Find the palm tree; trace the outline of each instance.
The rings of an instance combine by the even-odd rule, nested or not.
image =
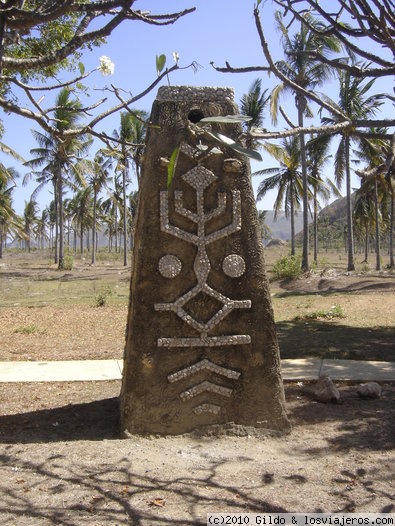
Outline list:
[[[83,244],[84,236],[84,232],[88,231],[92,227],[93,217],[93,208],[92,189],[88,187],[77,192],[70,201],[69,205],[73,218],[74,229],[79,230],[80,240],[80,250],[81,258],[83,258],[84,248]]]
[[[22,224],[21,220],[12,208],[12,193],[15,187],[15,179],[19,177],[18,171],[11,167],[7,168],[4,164],[0,162],[0,260],[2,257],[2,250],[8,233],[11,232],[20,233],[22,229]],[[25,161],[17,152],[0,141],[0,152],[10,155],[15,159],[21,162]]]
[[[144,144],[146,129],[145,119],[147,118],[147,113],[141,110],[137,110],[133,113],[127,112],[122,112],[120,126],[119,130],[114,130],[113,135],[114,139],[116,139],[118,144],[110,151],[106,152],[117,160],[116,170],[122,174],[122,190],[123,212],[123,235],[124,257],[124,266],[127,266],[127,232],[128,218],[127,195],[127,187],[129,180],[130,163],[133,162],[138,183],[141,175],[141,166]]]
[[[116,226],[116,216],[117,214],[116,209],[117,207],[112,196],[100,202],[101,203],[101,211],[104,223],[107,225],[107,230],[106,228],[105,233],[108,237],[108,252],[110,253],[112,250],[113,237],[114,237],[116,229],[115,224]]]
[[[266,241],[271,238],[271,229],[269,225],[267,225],[266,220],[267,211],[265,210],[259,210],[258,213],[258,220],[261,238]]]
[[[352,77],[348,71],[339,71],[339,104],[328,100],[328,102],[341,112],[351,121],[357,119],[367,119],[375,115],[381,105],[382,95],[375,95],[367,96],[367,94],[374,84],[375,79],[366,82],[362,79]],[[351,167],[350,158],[352,141],[356,141],[360,146],[364,141],[364,139],[355,135],[352,128],[341,131],[341,138],[335,156],[335,179],[339,188],[342,184],[345,175],[346,189],[347,213],[347,235],[348,271],[355,270],[354,255],[354,246],[352,204],[351,173]],[[321,120],[325,124],[335,124],[338,119],[331,117],[326,117]]]
[[[93,161],[88,160],[82,163],[79,168],[83,170],[89,187],[92,189],[93,199],[92,237],[92,250],[91,263],[95,265],[96,259],[96,253],[97,249],[96,244],[97,210],[98,196],[102,189],[107,186],[109,179],[108,171],[111,165],[111,159],[105,157],[100,149],[96,154]]]
[[[133,250],[134,242],[134,238],[135,224],[137,216],[138,204],[139,192],[137,191],[132,191],[129,196],[130,223],[129,230],[131,234],[130,245]]]
[[[4,185],[14,181],[19,175],[14,168],[7,168],[4,164],[0,162],[0,184]],[[0,141],[0,152],[1,152],[12,157],[16,160],[22,163],[26,160],[21,156],[14,150],[8,146],[4,143]]]
[[[5,182],[5,178],[0,180],[0,260],[3,256],[3,247],[5,244],[8,233],[14,233],[18,235],[22,235],[23,229],[23,223],[20,217],[17,215],[12,206],[12,192],[14,191],[15,185],[9,181]]]
[[[307,163],[309,180],[309,184],[312,189],[313,203],[313,234],[314,256],[314,262],[316,263],[318,259],[318,225],[319,197],[327,202],[333,193],[336,197],[340,197],[339,191],[329,178],[323,179],[322,172],[325,167],[331,158],[329,152],[330,136],[312,136],[306,145]]]
[[[102,212],[104,215],[104,221],[108,226],[107,232],[109,237],[108,244],[109,252],[111,252],[114,238],[115,251],[117,254],[118,250],[118,239],[117,239],[119,228],[118,229],[119,217],[118,211],[122,211],[123,207],[122,194],[123,194],[121,177],[115,173],[113,180],[113,187],[108,198],[102,201]]]
[[[395,221],[395,184],[392,177],[388,177],[388,184],[390,188],[390,213],[389,236],[389,267],[393,269],[395,266],[394,249],[394,245],[393,241],[394,237]]]
[[[371,229],[375,222],[376,208],[374,201],[374,196],[361,185],[361,188],[356,192],[353,213],[353,221],[356,236],[360,235],[363,239],[364,247],[364,263],[368,263],[369,241]]]
[[[268,191],[273,189],[278,188],[278,193],[274,205],[274,219],[277,219],[278,213],[284,207],[286,218],[290,217],[291,223],[291,255],[295,255],[295,228],[294,219],[296,212],[300,207],[300,201],[302,194],[302,175],[300,169],[300,144],[298,136],[283,139],[282,146],[269,143],[265,143],[264,147],[269,154],[280,163],[280,167],[268,168],[254,172],[253,175],[265,176],[272,175],[259,184],[257,192],[257,201],[263,198]]]
[[[317,29],[317,33],[311,30],[302,21],[300,31],[291,37],[286,26],[282,22],[281,15],[277,11],[276,16],[279,28],[281,30],[285,59],[277,63],[278,69],[292,81],[299,86],[307,90],[315,90],[333,75],[333,70],[323,62],[314,61],[310,56],[311,52],[317,52],[324,56],[334,52],[339,52],[341,47],[337,39],[329,33],[323,33],[324,27],[321,22],[314,20],[309,14],[305,15],[310,25]],[[308,197],[308,181],[307,164],[304,133],[300,133],[301,168],[303,183],[303,236],[302,269],[306,271],[309,270],[309,220]],[[304,127],[304,117],[312,117],[312,112],[307,103],[306,97],[299,92],[295,92],[295,102],[298,114],[298,127]],[[277,122],[280,95],[286,91],[292,90],[288,84],[281,83],[272,90],[271,99],[271,111],[273,122]]]
[[[42,211],[41,216],[40,218],[37,218],[36,223],[37,228],[36,231],[38,238],[39,244],[42,251],[44,248],[44,244],[46,239],[48,239],[47,229],[49,218],[49,211],[47,208]]]
[[[49,237],[49,246],[51,250],[54,250],[55,246],[55,240],[56,234],[54,237],[54,231],[56,228],[57,218],[56,211],[55,200],[52,200],[49,205],[46,209],[48,211],[48,215]],[[57,257],[56,260],[57,262]]]
[[[249,133],[252,128],[262,127],[264,119],[264,112],[270,99],[270,95],[267,96],[268,89],[266,89],[262,92],[262,79],[256,79],[251,85],[247,93],[243,95],[240,101],[240,109],[243,114],[253,118],[245,124],[247,134],[246,143],[246,147],[250,149],[257,148],[253,138]]]
[[[356,194],[360,201],[365,201],[372,200],[373,206],[372,212],[368,217],[371,223],[375,225],[375,241],[376,263],[376,270],[381,270],[380,237],[380,225],[383,224],[383,218],[388,218],[389,214],[386,206],[388,193],[391,195],[391,189],[388,178],[386,176],[385,163],[388,153],[388,142],[380,139],[365,139],[359,141],[359,149],[355,152],[358,158],[368,164],[366,172],[357,172],[362,176],[361,187]],[[354,206],[354,216],[358,210],[356,203]],[[387,130],[371,130],[377,133],[381,131],[385,132]],[[365,205],[365,210],[370,210],[372,207]],[[389,223],[391,223],[391,218],[389,218]]]
[[[38,206],[37,202],[33,200],[29,200],[28,202],[25,202],[24,212],[23,216],[24,220],[24,231],[26,238],[26,246],[29,253],[31,250],[31,236],[34,224],[36,223],[37,219]]]
[[[32,175],[36,175],[39,186],[35,189],[35,193],[47,182],[51,181],[54,188],[54,196],[57,221],[56,223],[59,240],[56,239],[55,260],[61,270],[64,265],[64,221],[63,198],[65,179],[66,175],[72,172],[72,161],[86,153],[90,145],[90,141],[86,135],[74,136],[64,136],[65,131],[75,128],[80,118],[82,105],[78,100],[71,98],[71,91],[64,87],[59,93],[55,102],[54,120],[57,134],[45,134],[36,131],[32,133],[39,144],[39,148],[32,149],[31,153],[36,157],[25,164],[35,169],[44,165],[44,169],[39,172],[33,172]]]

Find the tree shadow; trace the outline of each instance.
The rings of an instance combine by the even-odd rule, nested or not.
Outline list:
[[[239,488],[236,475],[234,485],[224,483],[220,471],[227,466],[227,460],[214,460],[205,464],[205,468],[195,469],[190,473],[179,476],[174,472],[165,477],[147,460],[147,468],[144,474],[140,468],[135,469],[133,457],[120,457],[114,465],[101,458],[95,463],[88,462],[82,457],[79,464],[70,463],[64,454],[54,454],[41,461],[21,459],[18,454],[8,451],[0,456],[2,467],[17,471],[15,484],[9,480],[7,485],[0,484],[0,514],[6,524],[9,517],[14,524],[30,525],[39,520],[60,526],[76,526],[82,524],[130,524],[138,526],[153,525],[177,525],[188,526],[206,524],[206,513],[222,511],[228,513],[287,513],[287,509],[262,498],[254,497],[249,488]],[[133,441],[129,448],[134,450]]]
[[[315,295],[328,296],[344,292],[359,292],[363,293],[376,292],[392,292],[395,288],[395,279],[393,274],[382,274],[378,277],[372,278],[362,278],[359,280],[355,280],[348,282],[347,277],[343,280],[338,277],[336,279],[326,278],[322,278],[315,284],[313,289],[309,290],[305,280],[285,279],[279,281],[278,283],[283,292],[276,293],[276,297],[283,298],[294,296],[304,296]]]
[[[112,398],[0,417],[0,440],[3,444],[0,456],[0,514],[4,524],[23,524],[27,526],[39,523],[66,526],[78,526],[82,524],[130,524],[138,526],[157,525],[205,525],[207,512],[248,513],[284,513],[294,511],[280,504],[283,484],[294,490],[303,503],[305,488],[312,483],[302,471],[278,469],[285,462],[265,464],[266,454],[247,456],[243,446],[247,438],[241,439],[236,454],[222,449],[213,454],[209,447],[217,438],[189,438],[185,444],[161,437],[156,456],[154,447],[147,453],[144,447],[147,440],[156,441],[155,437],[148,438],[135,437],[119,441],[118,398]],[[395,446],[394,387],[385,391],[382,399],[367,401],[358,399],[350,386],[343,394],[343,405],[319,404],[307,399],[300,402],[300,388],[293,385],[286,387],[288,412],[296,435],[304,425],[317,425],[318,434],[320,422],[337,421],[337,436],[332,439],[328,438],[320,448],[314,448],[309,441],[300,453],[301,467],[306,459],[341,452],[390,450]],[[313,508],[309,512],[354,511],[355,503],[347,487],[356,483],[361,487],[367,502],[379,494],[385,503],[381,512],[393,511],[393,499],[382,480],[392,476],[381,466],[377,466],[377,476],[352,466],[346,471],[340,464],[334,482],[337,494],[331,502],[333,509]],[[298,454],[296,445],[286,439],[283,447],[289,456]],[[176,463],[185,454],[186,461]]]
[[[277,334],[282,358],[298,358],[317,357],[323,359],[338,359],[384,361],[395,361],[395,351],[394,328],[381,326],[368,328],[362,327],[353,327],[337,322],[300,319],[301,320],[284,321],[276,323]]]
[[[95,275],[89,274],[85,274],[66,273],[68,272],[58,270],[44,271],[40,268],[29,268],[28,270],[14,271],[2,271],[0,274],[1,278],[6,280],[13,279],[24,279],[36,282],[54,282],[91,281],[97,281],[101,279],[100,274]]]
[[[23,443],[21,444],[66,441],[115,439],[120,437],[119,416],[119,399],[115,397],[86,403],[72,404],[62,407],[58,407],[16,414],[0,416],[0,443]]]
[[[289,402],[296,397],[303,396],[304,402],[292,406],[292,403],[288,404],[288,415],[293,427],[293,432],[297,433],[299,427],[313,423],[318,426],[322,423],[330,421],[337,422],[336,429],[337,433],[335,437],[327,437],[325,447],[306,447],[305,451],[312,454],[324,454],[328,447],[336,451],[364,450],[369,451],[390,451],[395,449],[395,406],[394,402],[395,394],[395,386],[388,384],[384,386],[382,397],[378,399],[366,399],[359,397],[356,391],[356,386],[350,385],[340,386],[341,404],[332,403],[322,404],[311,399],[304,393],[308,392],[308,383],[307,386],[288,388],[287,395]]]

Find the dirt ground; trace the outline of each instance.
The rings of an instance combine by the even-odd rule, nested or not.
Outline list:
[[[395,512],[394,448],[395,444],[395,386],[386,384],[381,400],[364,400],[358,397],[354,385],[341,385],[342,404],[320,404],[304,396],[303,385],[286,384],[287,410],[293,426],[291,434],[281,437],[143,437],[119,438],[118,407],[119,381],[63,384],[0,384],[1,415],[0,420],[0,519],[4,525],[86,525],[204,525],[207,512],[245,513],[294,512]]]
[[[0,384],[0,521],[8,525],[120,526],[124,523],[139,526],[204,525],[207,512],[249,513],[288,512],[395,512],[395,384],[384,384],[382,398],[367,401],[357,396],[355,384],[338,384],[341,394],[341,404],[320,404],[305,395],[305,385],[286,383],[286,407],[293,429],[289,435],[278,437],[193,436],[120,438],[118,401],[120,382],[98,382]],[[279,283],[271,287],[276,311],[283,298],[293,298],[278,326],[283,357],[291,357],[296,342],[311,336],[307,346],[312,352],[314,340],[333,349],[344,336],[365,359],[394,359],[393,313],[395,309],[395,279],[394,275],[368,276],[326,273],[303,280]],[[1,343],[1,360],[101,359],[122,357],[127,308],[124,302],[99,308],[91,305],[43,305],[38,308],[23,306],[0,309]],[[309,308],[316,309],[314,299],[319,292],[321,305],[330,305],[345,291],[349,292],[346,308],[348,321],[302,321],[298,324],[291,320],[309,300]],[[360,310],[368,303],[372,311],[377,310],[377,327],[382,323],[382,330],[369,330]],[[347,326],[352,324],[354,333],[346,333]],[[30,270],[36,278],[40,268]],[[19,279],[18,269],[13,269],[15,279]],[[85,278],[93,279],[89,269]],[[68,274],[70,280],[78,270]]]
[[[1,330],[0,361],[26,360],[31,361],[98,359],[122,359],[124,349],[130,269],[121,267],[92,266],[79,263],[72,271],[60,272],[46,264],[26,264],[26,260],[15,257],[6,261],[0,269],[0,324]],[[395,361],[395,337],[394,322],[395,302],[395,274],[388,271],[377,273],[347,273],[329,269],[301,279],[269,283],[273,303],[282,358],[289,358],[314,356],[324,358]],[[104,308],[94,305],[94,291],[100,290],[100,283],[110,283],[112,288],[123,294],[117,302],[112,296]],[[307,319],[302,316],[318,310],[329,310],[338,303],[345,311],[345,319]],[[41,301],[39,294],[44,289],[53,301]],[[73,303],[73,293],[80,303]]]

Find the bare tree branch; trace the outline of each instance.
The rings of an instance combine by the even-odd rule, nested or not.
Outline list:
[[[289,87],[297,93],[301,94],[308,99],[317,103],[321,107],[327,109],[331,114],[335,115],[339,118],[344,119],[348,118],[338,109],[334,107],[311,91],[305,89],[294,82],[279,70],[271,55],[268,44],[265,37],[260,18],[259,9],[255,7],[254,14],[255,22],[260,39],[262,50],[272,72]]]
[[[44,23],[56,20],[63,16],[73,14],[82,16],[73,37],[63,46],[55,51],[38,57],[18,58],[7,56],[4,49],[0,49],[0,57],[2,57],[3,65],[9,72],[22,72],[27,69],[35,70],[58,63],[67,58],[88,43],[109,36],[113,30],[126,20],[139,20],[149,24],[160,25],[173,24],[182,17],[194,11],[195,8],[186,9],[176,13],[161,15],[150,15],[131,9],[136,0],[124,0],[77,2],[71,0],[60,2],[55,2],[48,0],[44,0],[40,8],[34,12],[28,9],[19,9],[15,6],[8,8],[0,3],[0,20],[4,20],[6,27],[11,33],[20,31],[27,32]],[[96,25],[100,26],[89,31],[87,27]],[[101,20],[106,20],[105,24]]]
[[[246,73],[262,71],[270,72],[270,67],[266,66],[254,66],[238,68],[235,68],[230,65],[229,62],[226,62],[226,67],[221,67],[215,66],[214,62],[210,62],[210,63],[214,68],[216,71],[224,73]]]
[[[287,13],[291,13],[293,18],[305,24],[312,31],[318,34],[327,35],[331,34],[340,40],[346,48],[350,49],[356,56],[377,66],[369,68],[359,68],[346,62],[340,62],[336,60],[331,61],[317,54],[316,58],[336,67],[347,71],[354,76],[363,78],[390,75],[394,75],[395,41],[395,6],[393,0],[368,2],[364,0],[335,0],[340,8],[338,12],[328,12],[318,0],[273,0],[275,4],[281,7]],[[322,19],[325,23],[327,29],[319,30],[310,24],[304,15],[306,9],[312,14]],[[367,39],[375,42],[380,46],[371,51],[371,47],[365,44]],[[306,6],[305,10],[301,8],[300,3]]]
[[[392,136],[392,133],[378,132],[363,132],[358,130],[358,128],[366,129],[367,125],[374,127],[375,125],[380,126],[395,126],[395,120],[385,121],[365,121],[367,120],[355,121],[347,120],[332,125],[300,127],[294,127],[290,129],[281,131],[273,131],[261,130],[257,128],[253,128],[250,133],[254,138],[261,139],[279,139],[297,135],[302,133],[305,134],[322,134],[320,135],[335,134],[341,132],[352,131],[353,135],[359,136],[363,136],[367,138],[372,138],[390,140]]]
[[[100,67],[87,73],[82,73],[68,81],[55,80],[52,84],[40,85],[33,85],[21,79],[18,74],[26,75],[38,68],[42,68],[53,65],[70,56],[85,45],[110,34],[121,22],[134,20],[155,25],[166,25],[174,23],[182,17],[194,11],[195,8],[185,9],[175,13],[165,14],[155,14],[132,9],[137,0],[91,0],[87,1],[61,0],[56,2],[52,0],[43,0],[34,12],[31,3],[12,0],[0,3],[0,21],[4,21],[5,36],[2,41],[0,33],[0,63],[3,56],[3,66],[7,71],[7,75],[0,75],[0,83],[4,88],[0,94],[0,107],[6,112],[16,114],[35,122],[47,133],[61,142],[69,137],[87,133],[97,137],[106,137],[93,128],[104,119],[123,109],[131,111],[130,106],[146,95],[171,73],[181,68],[176,64],[162,72],[142,92],[135,96],[130,96],[125,100],[118,96],[119,90],[113,87],[112,93],[117,99],[112,106],[92,116],[92,111],[97,109],[109,100],[107,96],[79,110],[85,117],[89,116],[90,120],[77,128],[59,131],[54,124],[53,115],[57,108],[43,106],[43,93],[57,90],[67,87],[76,91],[76,86]],[[7,31],[9,35],[8,42],[15,46],[14,35],[17,31],[27,35],[39,26],[58,20],[72,14],[80,16],[74,26],[72,36],[66,44],[58,49],[45,55],[27,58],[14,58],[7,55]],[[29,103],[21,104],[17,98],[19,88]],[[189,67],[195,68],[197,64],[193,63]],[[94,22],[94,29],[88,29]]]
[[[175,64],[164,71],[140,93],[125,100],[119,94],[119,88],[112,88],[113,94],[114,92],[120,102],[112,106],[83,124],[82,126],[66,130],[59,131],[56,127],[51,125],[51,120],[50,113],[52,113],[58,108],[52,107],[45,109],[41,108],[37,102],[32,97],[27,88],[26,92],[27,96],[37,111],[30,110],[8,100],[0,96],[0,106],[8,112],[17,114],[21,116],[37,122],[43,130],[52,136],[62,140],[69,137],[76,136],[87,133],[99,138],[106,137],[105,133],[99,132],[94,129],[99,123],[111,115],[123,109],[131,112],[130,106],[142,98],[155,88],[162,80],[170,74],[180,69],[186,69]],[[80,108],[79,112],[86,115],[93,109],[97,108],[108,99],[104,98],[92,105]],[[21,87],[25,86],[21,82]],[[188,68],[195,65],[191,64]],[[61,133],[61,138],[58,133]]]

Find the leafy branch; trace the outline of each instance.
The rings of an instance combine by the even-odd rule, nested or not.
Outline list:
[[[252,120],[252,117],[236,114],[237,115],[215,116],[202,118],[199,122],[194,125],[194,130],[191,123],[188,128],[194,134],[216,142],[230,148],[239,153],[255,160],[262,161],[262,157],[258,151],[251,149],[245,147],[231,138],[218,132],[213,131],[201,126],[207,123],[232,124],[239,124]],[[173,151],[170,157],[169,163],[167,167],[167,185],[169,189],[174,177],[181,147],[179,144]],[[198,148],[205,152],[205,158],[208,153],[221,153],[221,151],[217,148],[202,144],[200,140]]]

